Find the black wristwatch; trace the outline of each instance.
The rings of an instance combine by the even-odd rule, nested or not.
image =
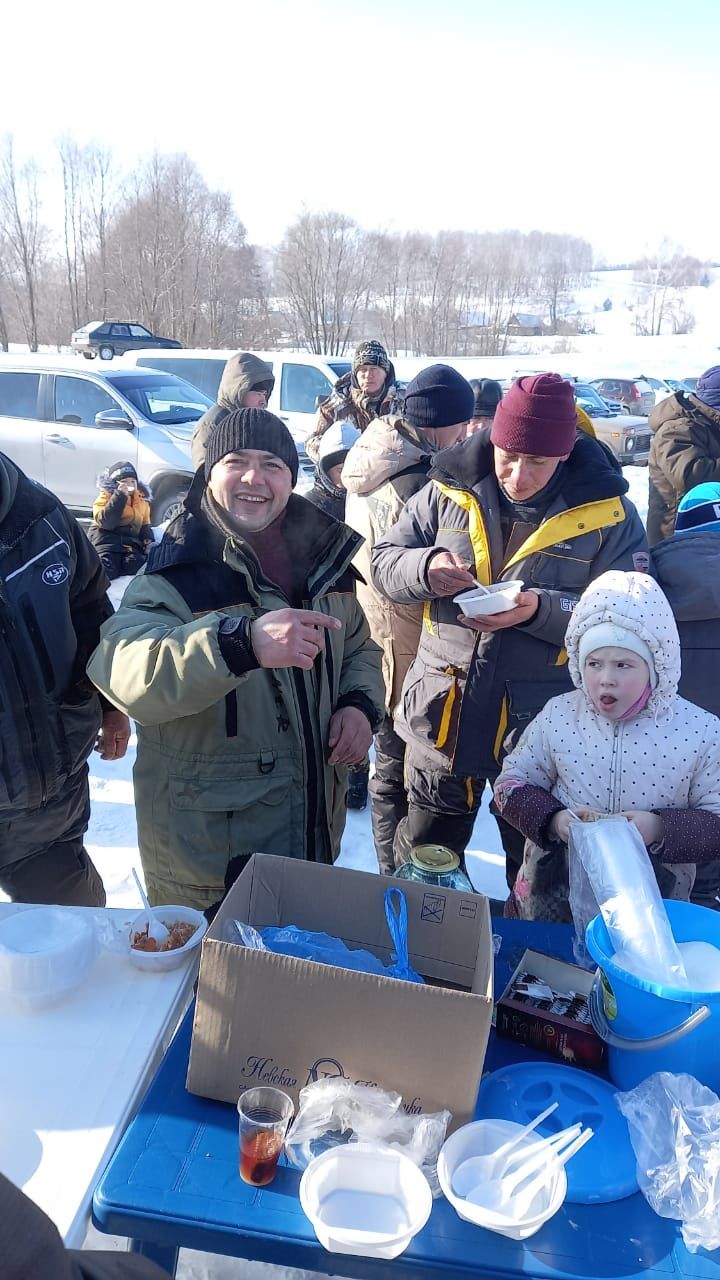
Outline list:
[[[258,668],[260,665],[254,652],[250,628],[251,620],[246,614],[233,617],[223,617],[218,624],[218,641],[221,653],[231,672],[239,676]]]

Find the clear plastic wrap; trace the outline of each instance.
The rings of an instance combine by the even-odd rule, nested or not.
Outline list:
[[[648,1203],[659,1216],[680,1220],[684,1244],[692,1253],[703,1248],[711,1251],[720,1248],[720,1098],[690,1075],[659,1072],[650,1076],[631,1091],[615,1095],[618,1107],[627,1120],[631,1142],[636,1156],[638,1184]]]
[[[682,959],[674,938],[649,856],[637,827],[620,815],[590,822],[572,821],[569,826],[569,856],[571,871],[571,907],[578,937],[584,938],[585,927],[600,908],[616,957],[622,955],[624,966],[638,976],[666,986],[681,987],[686,986],[686,975]],[[572,866],[574,861],[580,864],[587,877],[587,885],[583,884],[577,867]],[[594,897],[598,907],[592,912],[590,894]],[[572,894],[573,878],[576,886]]]
[[[401,1095],[341,1078],[333,1077],[314,1082],[301,1090],[297,1115],[286,1137],[285,1148],[289,1163],[303,1170],[315,1156],[332,1147],[352,1142],[365,1142],[402,1151],[420,1168],[427,1178],[434,1197],[440,1194],[436,1165],[452,1113],[446,1110],[431,1114],[408,1114],[403,1109]]]

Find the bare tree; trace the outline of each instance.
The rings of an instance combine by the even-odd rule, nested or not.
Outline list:
[[[654,254],[645,257],[635,264],[633,279],[642,285],[635,325],[640,333],[659,335],[667,319],[674,326],[673,315],[677,308],[678,290],[701,283],[703,266],[700,260],[689,255],[666,238]]]
[[[0,165],[0,228],[3,232],[6,249],[6,268],[30,350],[37,351],[39,343],[38,302],[38,277],[42,259],[44,232],[39,220],[38,170],[34,160],[27,161],[18,171],[15,164],[12,136],[7,135]]]
[[[311,352],[343,355],[350,341],[352,326],[359,309],[368,304],[377,269],[378,241],[361,230],[353,220],[342,214],[330,211],[325,213],[304,214],[286,233],[277,255],[276,270],[279,287],[284,294],[300,340]]]

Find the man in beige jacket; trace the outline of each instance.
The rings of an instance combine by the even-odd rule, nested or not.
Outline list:
[[[386,700],[386,719],[375,735],[375,771],[370,787],[373,834],[380,871],[388,875],[394,872],[393,841],[397,825],[408,812],[404,779],[405,744],[394,731],[393,718],[405,675],[416,655],[422,620],[422,606],[393,603],[372,586],[369,561],[373,546],[393,526],[409,498],[426,484],[428,473],[438,451],[461,440],[473,411],[473,392],[468,382],[451,367],[436,364],[422,371],[407,387],[402,415],[379,418],[369,424],[348,455],[341,475],[347,493],[345,521],[366,539],[353,562],[364,580],[357,585],[358,599],[368,620],[372,637],[382,650]]]

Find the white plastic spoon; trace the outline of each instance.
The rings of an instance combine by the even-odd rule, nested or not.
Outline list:
[[[559,1103],[555,1101],[539,1114],[527,1125],[518,1131],[515,1135],[493,1151],[468,1158],[458,1166],[453,1177],[453,1192],[464,1198],[465,1192],[458,1187],[457,1179],[471,1162],[473,1166],[473,1183],[466,1183],[461,1175],[461,1183],[466,1186],[475,1186],[479,1182],[497,1177],[496,1172],[509,1153],[522,1144],[527,1135],[536,1129],[538,1125],[557,1109]]]
[[[453,1193],[465,1199],[482,1182],[499,1180],[519,1166],[519,1162],[525,1163],[530,1155],[535,1155],[542,1151],[552,1151],[554,1147],[562,1148],[579,1135],[583,1125],[579,1123],[539,1140],[528,1147],[519,1146],[503,1155],[501,1149],[499,1155],[470,1157],[455,1168],[452,1184]],[[488,1165],[488,1159],[493,1163]]]
[[[152,909],[147,898],[145,891],[136,870],[133,866],[132,872],[148,917],[148,936],[152,938],[160,945],[166,942],[169,936],[169,932],[165,925],[157,918]]]
[[[593,1129],[587,1129],[560,1152],[555,1146],[550,1152],[546,1150],[530,1158],[518,1168],[502,1178],[476,1186],[466,1197],[469,1202],[519,1221],[524,1220],[533,1201],[540,1191],[556,1173],[556,1163],[564,1165],[595,1135]]]

